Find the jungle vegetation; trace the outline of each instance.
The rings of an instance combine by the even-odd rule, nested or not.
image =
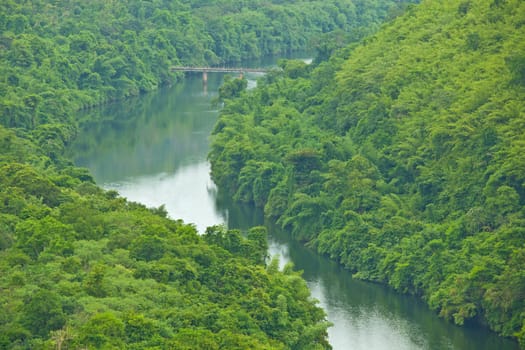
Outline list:
[[[266,262],[266,228],[253,228],[244,236],[241,232],[212,226],[200,237],[194,226],[167,218],[163,207],[149,209],[120,197],[113,191],[104,191],[96,186],[85,171],[70,167],[59,170],[51,167],[39,172],[40,162],[46,159],[31,145],[19,138],[11,131],[1,127],[2,153],[0,203],[0,269],[0,347],[4,349],[53,349],[78,348],[101,349],[247,349],[302,349],[306,343],[317,349],[329,348],[326,337],[327,324],[323,310],[316,306],[304,281],[290,266],[279,272],[278,261]],[[36,161],[20,163],[20,156]]]
[[[148,91],[163,85],[175,83],[182,73],[171,72],[169,67],[179,65],[216,65],[272,54],[282,54],[301,49],[321,38],[324,33],[341,32],[341,40],[355,40],[372,31],[388,16],[393,16],[401,5],[393,0],[366,1],[362,0],[301,1],[219,1],[135,0],[115,1],[95,0],[87,2],[78,0],[68,1],[30,0],[23,1],[5,0],[0,5],[0,105],[1,125],[32,129],[42,124],[55,123],[74,123],[74,111]]]
[[[306,44],[326,33],[338,39],[329,45],[319,41],[319,46],[326,55],[346,40],[356,40],[371,32],[388,16],[395,16],[401,8],[398,1],[335,0],[331,1],[249,1],[125,0],[121,1],[5,0],[0,2],[0,272],[0,349],[55,349],[78,348],[101,349],[305,349],[328,349],[325,315],[312,299],[304,281],[290,265],[279,271],[277,260],[267,261],[265,228],[254,228],[245,233],[220,227],[210,227],[204,235],[198,235],[194,226],[168,217],[164,207],[148,208],[97,187],[87,170],[76,168],[64,155],[64,151],[78,132],[76,114],[78,110],[153,90],[162,85],[175,83],[183,77],[169,70],[172,65],[220,64],[263,55],[283,53],[304,48]]]
[[[297,239],[338,261],[359,278],[389,285],[400,292],[418,295],[441,316],[459,325],[470,323],[482,324],[503,336],[516,338],[525,347],[525,40],[525,2],[517,0],[448,0],[444,1],[423,1],[358,44],[352,44],[308,65],[301,61],[281,61],[280,68],[259,80],[257,89],[241,92],[237,98],[225,98],[225,106],[215,127],[211,152],[212,175],[219,187],[237,200],[264,208],[264,213]]]

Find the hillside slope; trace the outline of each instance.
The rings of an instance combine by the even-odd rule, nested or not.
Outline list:
[[[173,65],[206,65],[223,64],[270,54],[280,54],[305,48],[312,39],[335,30],[351,30],[356,38],[371,31],[401,4],[392,0],[295,1],[283,3],[279,1],[248,1],[242,4],[216,0],[204,2],[182,1],[139,1],[135,0],[115,1],[57,1],[41,0],[21,1],[5,0],[0,3],[0,121],[3,126],[31,129],[43,124],[60,122],[74,123],[74,112],[80,109],[139,94],[176,81],[182,73],[169,71]]]
[[[244,93],[240,98],[228,100],[216,127],[210,156],[213,177],[220,187],[238,200],[264,207],[266,215],[275,220],[293,236],[343,264],[360,278],[385,283],[400,291],[419,295],[440,315],[457,323],[475,322],[484,324],[504,336],[517,337],[525,345],[525,101],[525,3],[515,0],[448,1],[424,1],[371,37],[311,66],[295,61],[282,62],[283,73],[274,72],[261,81],[257,89]]]
[[[317,349],[329,349],[324,311],[312,300],[305,282],[289,265],[281,272],[277,260],[267,264],[267,241],[265,228],[252,228],[245,236],[240,232],[212,226],[201,237],[193,225],[169,219],[163,207],[149,209],[120,197],[115,191],[104,191],[96,186],[86,171],[78,168],[49,166],[42,172],[41,165],[52,161],[35,146],[0,125],[0,271],[0,349],[46,349],[69,348],[111,349],[220,349],[300,349],[307,345]]]

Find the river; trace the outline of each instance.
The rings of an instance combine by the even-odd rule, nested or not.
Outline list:
[[[171,217],[193,223],[201,233],[209,225],[224,223],[233,228],[244,228],[264,223],[261,213],[251,208],[236,206],[228,201],[217,197],[217,190],[209,176],[209,165],[206,159],[209,145],[209,136],[219,112],[210,106],[225,75],[210,72],[206,89],[199,74],[189,74],[184,82],[140,97],[105,106],[86,112],[91,122],[85,123],[69,155],[77,165],[89,168],[98,184],[107,189],[113,189],[129,199],[155,208],[163,204]],[[349,273],[336,264],[289,239],[277,230],[270,230],[270,255],[280,257],[281,264],[292,262],[303,274],[313,295],[324,309],[333,325],[329,330],[329,340],[335,350],[378,350],[433,349],[518,350],[517,344],[478,327],[457,327],[439,318],[417,299],[398,294],[383,286],[354,280]],[[254,85],[256,76],[248,75],[250,86]]]

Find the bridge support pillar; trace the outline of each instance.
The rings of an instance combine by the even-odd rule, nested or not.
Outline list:
[[[207,84],[208,78],[208,76],[207,71],[203,71],[202,77],[204,85],[205,84]]]
[[[241,79],[242,80],[244,76],[244,74],[245,73],[241,72],[239,74],[239,79]]]

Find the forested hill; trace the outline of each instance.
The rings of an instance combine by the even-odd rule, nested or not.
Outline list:
[[[388,16],[394,15],[401,5],[394,0],[343,0],[315,1],[299,0],[291,2],[273,1],[218,1],[153,1],[131,0],[115,1],[97,0],[83,1],[79,0],[65,1],[31,0],[25,1],[4,0],[0,2],[0,104],[1,124],[10,127],[34,128],[39,125],[54,122],[72,122],[71,117],[76,110],[109,101],[139,94],[176,81],[178,73],[170,72],[170,65],[210,65],[302,49],[314,39],[319,40],[323,34],[337,30],[347,32],[348,40],[356,39],[373,30]]]
[[[215,129],[210,156],[214,181],[238,200],[263,207],[267,216],[275,220],[293,236],[338,261],[360,278],[387,284],[400,291],[420,296],[441,316],[458,324],[474,322],[484,324],[503,336],[516,337],[525,346],[525,43],[525,2],[517,0],[449,0],[422,2],[363,42],[340,51],[328,60],[318,60],[310,66],[298,61],[282,61],[283,73],[275,72],[260,81],[257,89],[242,93],[239,98],[228,99]]]

